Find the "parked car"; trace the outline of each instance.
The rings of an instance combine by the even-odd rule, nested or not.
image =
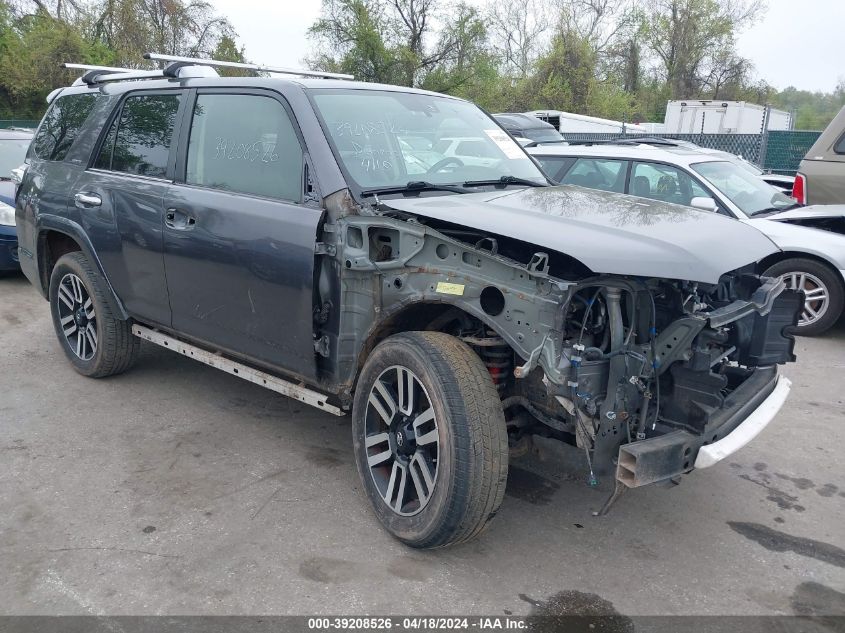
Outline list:
[[[802,204],[845,204],[845,107],[843,107],[810,149],[800,164],[793,191],[793,197]]]
[[[561,144],[566,144],[566,140],[554,126],[533,116],[520,113],[500,113],[493,115],[497,122],[524,146],[531,146],[548,143]]]
[[[685,140],[667,138],[651,136],[641,137],[634,136],[632,137],[623,137],[609,141],[602,141],[598,143],[607,144],[632,145],[642,144],[660,147],[676,147],[692,149],[728,160],[732,161],[750,173],[783,192],[791,194],[795,180],[795,176],[766,172],[741,156],[722,150],[707,148]],[[596,142],[582,142],[577,144],[589,145]]]
[[[339,416],[351,412],[354,455],[364,490],[385,530],[412,547],[436,547],[467,540],[479,534],[503,502],[510,448],[536,433],[576,445],[587,454],[591,476],[615,477],[618,491],[668,479],[712,465],[743,446],[775,416],[790,389],[776,366],[794,360],[791,333],[803,299],[780,281],[753,275],[753,262],[778,254],[774,243],[754,228],[699,210],[597,191],[553,187],[521,147],[488,115],[467,101],[421,90],[319,77],[218,78],[208,67],[225,63],[152,55],[171,64],[157,72],[88,70],[80,81],[56,95],[34,138],[17,203],[23,271],[49,303],[56,334],[71,365],[82,375],[98,378],[126,371],[136,362],[141,338]],[[440,138],[457,120],[491,162],[472,164],[445,150],[421,179],[408,156],[415,144],[397,137]]]
[[[810,335],[821,334],[834,325],[842,313],[845,296],[845,206],[799,207],[795,200],[763,182],[738,164],[719,155],[681,147],[623,143],[564,147],[542,147],[529,150],[554,182],[635,195],[644,198],[709,209],[757,228],[772,239],[782,249],[759,260],[757,271],[763,275],[780,277],[790,287],[805,292],[806,302],[799,325],[799,333]]]
[[[16,185],[13,172],[20,169],[23,164],[33,133],[30,131],[18,129],[0,129],[0,272],[19,270],[17,233],[15,223],[14,201]]]

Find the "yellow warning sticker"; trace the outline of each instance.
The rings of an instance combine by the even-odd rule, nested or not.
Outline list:
[[[438,282],[436,288],[437,293],[453,295],[463,295],[465,286],[461,284],[442,282]]]

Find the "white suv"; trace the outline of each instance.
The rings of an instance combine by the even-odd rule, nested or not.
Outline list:
[[[721,156],[691,148],[622,143],[598,143],[586,145],[540,146],[528,149],[553,182],[622,193],[714,211],[752,225],[768,236],[782,251],[759,261],[759,270],[766,275],[783,278],[789,287],[802,290],[807,298],[799,325],[799,333],[809,335],[821,334],[834,325],[842,313],[845,296],[845,205],[816,206],[802,207],[789,197],[732,161]]]

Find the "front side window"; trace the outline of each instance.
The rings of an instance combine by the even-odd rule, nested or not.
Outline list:
[[[94,106],[96,98],[93,94],[64,95],[55,100],[46,114],[32,143],[33,154],[38,158],[50,161],[60,161],[64,159],[92,110]]]
[[[303,151],[288,113],[279,101],[274,98],[256,95],[216,94],[200,94],[197,99],[192,120],[188,152],[186,180],[188,184],[297,202],[302,200],[303,180]]]
[[[632,170],[629,191],[631,195],[677,204],[689,206],[693,197],[712,197],[686,173],[675,167],[657,163],[635,162]]]
[[[560,184],[570,184],[595,189],[620,193],[624,192],[626,169],[627,165],[626,161],[591,158],[579,158],[574,165],[562,179]]]
[[[731,162],[714,161],[699,163],[691,165],[692,169],[735,204],[745,214],[751,216],[760,213],[784,210],[797,206],[794,199],[784,194],[767,183]]]
[[[157,178],[165,177],[175,121],[179,106],[180,94],[170,95],[142,95],[130,96],[125,100],[119,116],[112,124],[105,138],[93,167],[119,172]]]
[[[545,178],[519,145],[492,119],[472,103],[435,95],[375,90],[335,89],[313,89],[313,102],[338,160],[354,183],[363,190],[406,186],[410,181],[425,181],[437,184],[460,184],[467,181],[494,180],[507,176],[535,180],[539,184],[546,184]]]

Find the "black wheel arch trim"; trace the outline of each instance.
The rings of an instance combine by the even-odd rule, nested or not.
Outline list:
[[[129,316],[118,296],[115,292],[90,240],[81,225],[67,218],[53,215],[39,215],[36,225],[37,235],[37,251],[35,260],[37,264],[41,295],[48,299],[50,272],[41,269],[44,259],[44,250],[46,246],[46,237],[49,232],[57,232],[65,235],[74,241],[78,245],[81,252],[91,261],[106,284],[105,295],[114,314],[119,316],[120,320],[128,320]]]
[[[818,254],[810,252],[793,250],[775,252],[757,263],[757,270],[760,275],[771,267],[778,263],[792,259],[806,259],[814,261],[830,269],[840,281],[845,290],[845,280],[842,272],[835,263]]]

